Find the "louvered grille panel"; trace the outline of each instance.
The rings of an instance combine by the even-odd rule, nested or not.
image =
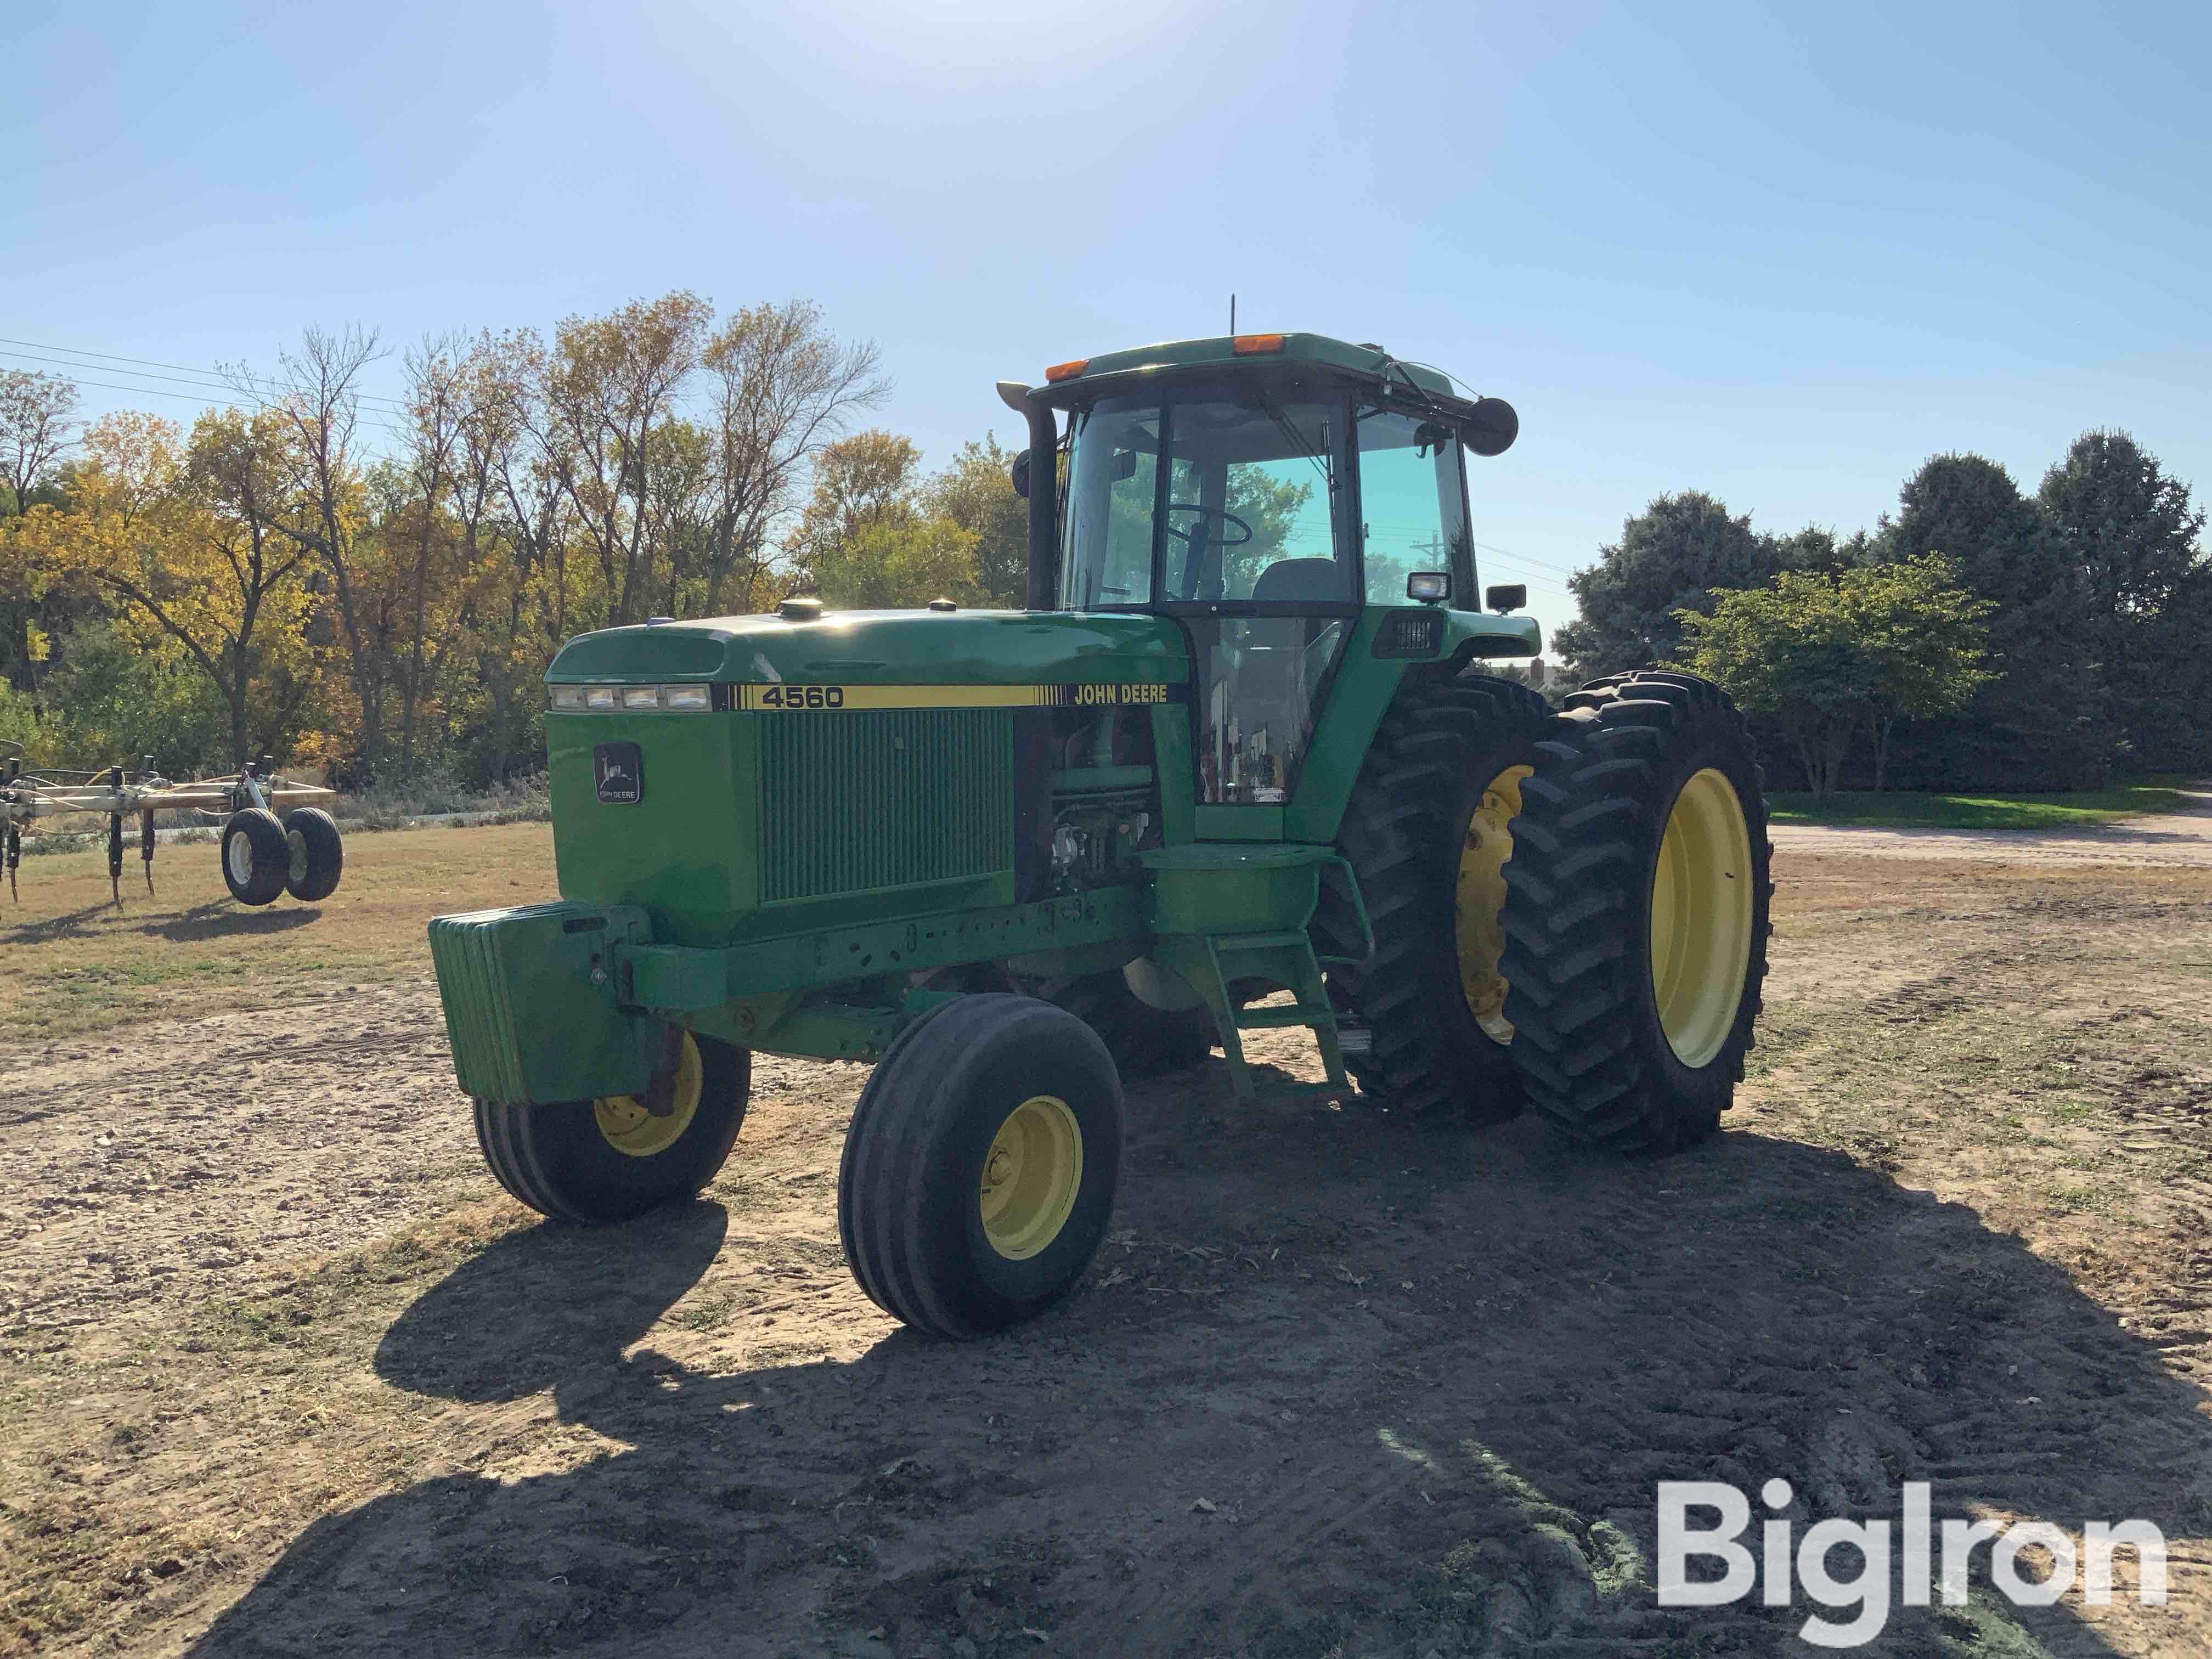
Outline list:
[[[762,900],[771,902],[986,875],[1012,865],[1013,715],[1011,710],[934,709],[778,714],[766,717],[761,750]]]

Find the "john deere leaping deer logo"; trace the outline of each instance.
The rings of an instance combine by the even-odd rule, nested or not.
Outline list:
[[[637,743],[612,742],[597,744],[594,753],[595,792],[598,801],[603,804],[639,804],[642,799],[643,786],[641,750]]]

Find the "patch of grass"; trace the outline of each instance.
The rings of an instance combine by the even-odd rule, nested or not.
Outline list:
[[[736,1308],[736,1297],[727,1293],[714,1293],[680,1305],[667,1316],[669,1322],[687,1329],[703,1332],[718,1329],[727,1324]]]
[[[1838,826],[1988,830],[2059,830],[2092,827],[2134,816],[2186,811],[2190,799],[2181,793],[2182,775],[2166,773],[2097,790],[2066,793],[1976,794],[1907,792],[1844,792],[1822,803],[1804,793],[1781,792],[1769,796],[1770,815],[1775,823]]]
[[[246,908],[228,896],[214,847],[164,845],[156,854],[155,896],[146,895],[134,849],[124,872],[121,903],[111,900],[104,848],[46,858],[20,872],[21,902],[0,902],[0,943],[10,970],[0,977],[0,1040],[80,1035],[121,1024],[289,1002],[305,985],[375,981],[428,972],[427,921],[437,914],[555,898],[550,829],[533,823],[457,832],[348,836],[343,884],[329,899],[307,906],[285,897],[262,909]]]

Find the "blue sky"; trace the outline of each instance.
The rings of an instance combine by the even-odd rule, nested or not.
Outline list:
[[[0,336],[195,368],[240,359],[264,368],[305,324],[372,323],[399,346],[435,330],[537,325],[683,286],[724,305],[809,295],[840,331],[877,339],[898,388],[881,418],[939,459],[988,428],[1013,436],[991,384],[1073,356],[1221,330],[1232,289],[1246,328],[1316,328],[1438,363],[1522,410],[1520,444],[1474,474],[1487,580],[1528,579],[1547,624],[1571,612],[1559,583],[1656,493],[1705,487],[1766,528],[1870,524],[1929,453],[1972,448],[2007,464],[2027,489],[2084,427],[2124,425],[2191,482],[2211,488],[2212,124],[2203,88],[2212,8],[2136,6],[1169,5],[1159,0],[816,0],[804,6],[418,4],[379,6],[50,9],[12,21],[0,225]],[[96,378],[181,395],[87,388],[88,404],[191,413],[192,390],[116,366]]]

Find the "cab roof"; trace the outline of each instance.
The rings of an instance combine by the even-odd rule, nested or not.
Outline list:
[[[1378,344],[1350,343],[1309,331],[1274,334],[1243,334],[1161,343],[1107,353],[1055,366],[1047,373],[1048,392],[1073,392],[1101,380],[1158,371],[1223,367],[1249,368],[1271,365],[1304,364],[1418,386],[1424,392],[1455,402],[1466,401],[1454,392],[1450,377],[1430,367],[1402,362]]]

